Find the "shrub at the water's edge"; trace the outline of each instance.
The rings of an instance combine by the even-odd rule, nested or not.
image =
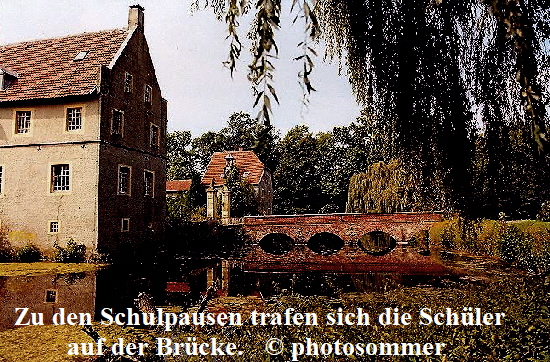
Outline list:
[[[86,246],[82,244],[77,244],[72,238],[67,242],[67,246],[64,248],[58,245],[55,245],[56,250],[54,258],[54,261],[62,263],[80,263],[85,261],[86,257]]]
[[[550,266],[550,222],[533,221],[529,220],[508,222],[491,220],[471,221],[456,218],[435,224],[430,231],[430,242],[444,249],[466,251],[471,253],[498,257],[502,260],[517,267],[534,272],[546,272]]]
[[[21,248],[16,250],[16,256],[18,261],[25,263],[37,262],[41,260],[42,259],[42,255],[39,249],[35,245],[31,244],[27,244]]]

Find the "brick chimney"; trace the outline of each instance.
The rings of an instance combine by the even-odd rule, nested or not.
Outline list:
[[[133,5],[129,7],[128,25],[128,29],[130,29],[134,27],[138,27],[142,32],[144,28],[144,10],[145,10],[142,6],[138,5]]]

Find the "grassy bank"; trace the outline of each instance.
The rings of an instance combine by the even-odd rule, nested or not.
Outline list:
[[[59,274],[76,273],[94,271],[101,267],[103,265],[83,263],[59,263],[38,262],[34,263],[0,263],[0,276],[33,276],[47,274]]]

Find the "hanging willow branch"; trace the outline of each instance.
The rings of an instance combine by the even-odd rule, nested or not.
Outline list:
[[[237,4],[237,0],[229,0],[228,9],[226,13],[225,20],[228,26],[228,38],[231,38],[228,60],[225,62],[223,64],[230,69],[231,75],[232,77],[236,66],[236,61],[240,56],[242,48],[242,45],[239,39],[237,30],[239,25],[238,19],[241,14],[246,11],[246,0],[241,1],[240,7]]]
[[[257,9],[253,33],[255,37],[253,47],[253,59],[249,67],[248,79],[252,82],[253,90],[256,97],[254,107],[261,104],[257,119],[266,125],[270,125],[271,103],[271,96],[278,102],[278,98],[272,83],[275,68],[271,60],[277,57],[278,53],[278,49],[274,38],[275,30],[279,30],[281,6],[280,0],[259,0],[256,6]]]
[[[507,32],[506,36],[512,38],[515,44],[516,60],[516,80],[519,84],[521,88],[521,97],[524,109],[527,116],[532,122],[534,139],[541,151],[548,141],[548,137],[545,122],[545,106],[541,99],[541,93],[536,78],[538,74],[535,53],[537,45],[535,32],[533,28],[533,23],[532,14],[529,14],[527,7],[523,0],[482,0],[490,9],[499,23],[506,27]]]
[[[321,34],[320,25],[316,15],[317,7],[317,3],[315,0],[311,1],[305,0],[301,2],[294,0],[292,5],[291,12],[296,8],[298,9],[298,13],[292,22],[295,24],[299,17],[304,20],[304,40],[297,45],[302,48],[302,55],[295,58],[295,60],[301,60],[303,66],[298,75],[299,79],[299,83],[302,89],[303,95],[303,104],[306,105],[309,103],[309,97],[312,91],[316,91],[311,84],[310,75],[312,73],[314,66],[313,58],[318,56],[313,43],[317,42]]]

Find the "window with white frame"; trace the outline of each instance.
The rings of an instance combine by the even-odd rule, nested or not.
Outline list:
[[[130,219],[128,218],[122,218],[121,227],[121,231],[124,232],[128,232],[130,228]]]
[[[49,224],[49,233],[58,233],[59,231],[59,222],[57,221],[50,221]]]
[[[153,197],[154,195],[154,172],[146,170],[144,172],[144,195]]]
[[[128,195],[130,194],[131,178],[131,168],[128,166],[120,165],[119,167],[118,178],[118,194],[123,195]]]
[[[16,133],[19,134],[25,134],[30,133],[31,121],[31,111],[17,111],[16,114]]]
[[[159,127],[153,124],[151,124],[150,131],[150,145],[152,149],[157,149],[159,145]]]
[[[82,108],[80,107],[77,107],[73,108],[67,108],[66,123],[66,127],[67,131],[74,131],[81,130],[82,128]]]
[[[126,93],[131,93],[133,88],[133,78],[132,74],[128,73],[125,73],[125,77],[124,90]]]
[[[145,86],[144,97],[144,102],[150,104],[152,101],[152,90],[151,86],[147,85]]]
[[[122,135],[123,129],[124,118],[124,114],[122,111],[118,110],[113,110],[112,124],[111,133],[114,135]]]
[[[60,164],[56,165],[51,165],[51,191],[53,192],[70,191],[70,169],[68,164]]]

